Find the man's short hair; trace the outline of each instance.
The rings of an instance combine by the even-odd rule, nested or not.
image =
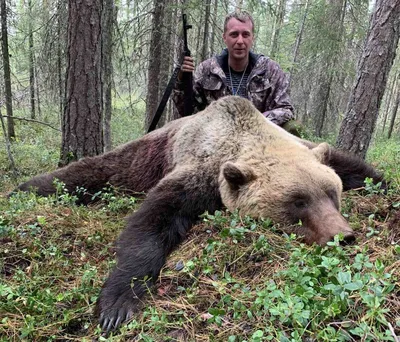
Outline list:
[[[254,33],[255,28],[254,27],[254,21],[252,16],[246,11],[236,11],[226,15],[224,23],[224,33],[226,32],[227,28],[227,24],[230,19],[234,18],[239,21],[243,23],[250,21],[252,24],[252,32]]]

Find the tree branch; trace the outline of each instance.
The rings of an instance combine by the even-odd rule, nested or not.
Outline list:
[[[56,128],[49,124],[44,122],[32,119],[18,117],[12,116],[12,119],[17,120],[25,121],[30,122],[32,122],[47,126],[51,128],[60,132],[62,131],[58,128]],[[3,115],[3,118],[8,118],[11,116]]]

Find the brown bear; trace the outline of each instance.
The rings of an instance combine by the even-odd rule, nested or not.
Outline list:
[[[148,286],[154,283],[167,257],[183,240],[192,226],[205,211],[212,212],[225,206],[230,210],[239,210],[241,214],[256,217],[268,217],[281,224],[298,224],[296,232],[304,237],[306,242],[324,244],[337,234],[342,232],[347,239],[353,238],[352,230],[339,212],[342,188],[347,189],[363,186],[364,178],[368,176],[378,182],[383,179],[374,169],[355,157],[346,155],[331,148],[326,144],[315,145],[306,141],[302,141],[265,119],[248,100],[239,97],[229,96],[216,101],[203,111],[193,116],[176,120],[141,138],[100,156],[83,159],[51,173],[38,176],[18,187],[25,191],[36,188],[38,194],[46,196],[55,193],[52,181],[56,178],[65,183],[67,190],[73,193],[77,187],[84,187],[88,193],[80,197],[82,203],[90,202],[93,194],[109,184],[118,187],[122,190],[148,193],[140,208],[129,218],[126,229],[119,236],[117,254],[117,265],[103,286],[97,305],[101,327],[107,331],[117,327],[133,314]]]

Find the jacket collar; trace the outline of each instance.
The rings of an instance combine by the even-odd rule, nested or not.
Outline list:
[[[225,81],[226,77],[224,70],[227,71],[228,69],[228,50],[226,47],[221,53],[221,54],[214,57],[211,64],[211,68],[210,72],[217,75]],[[256,75],[265,73],[265,70],[262,69],[258,70],[256,66],[260,58],[265,56],[261,54],[257,54],[250,51],[249,54],[249,61],[251,69],[251,74],[250,72],[249,79]]]
[[[228,49],[226,48],[222,50],[221,54],[216,56],[217,61],[220,67],[224,70],[226,70],[228,67]],[[256,64],[256,63],[260,56],[262,56],[261,54],[257,54],[251,51],[249,53],[249,63],[252,70]]]

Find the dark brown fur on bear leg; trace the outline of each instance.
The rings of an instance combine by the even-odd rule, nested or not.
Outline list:
[[[93,195],[98,192],[109,186],[117,187],[120,191],[129,193],[134,192],[138,193],[147,191],[153,187],[169,172],[168,142],[168,131],[161,131],[152,135],[148,135],[142,138],[121,146],[114,150],[99,156],[84,158],[65,167],[58,169],[51,173],[43,174],[35,177],[19,186],[14,192],[19,190],[24,191],[36,191],[39,196],[48,196],[56,193],[56,188],[53,183],[56,178],[64,184],[68,192],[77,196],[79,204],[87,204],[94,201]],[[77,188],[86,190],[83,192],[76,192]]]
[[[367,178],[372,178],[375,185],[381,182],[381,189],[387,189],[388,185],[384,179],[383,174],[378,171],[359,157],[351,153],[343,151],[330,147],[329,154],[325,156],[325,160],[323,163],[331,167],[341,179],[344,191],[360,188],[365,186],[364,180]],[[300,142],[309,148],[312,149],[318,146],[318,144],[303,139],[299,139]]]
[[[367,164],[364,160],[352,154],[343,152],[337,149],[331,148],[327,164],[328,165],[335,170],[335,171],[341,179],[343,184],[343,190],[346,191],[352,189],[360,188],[366,186],[364,181],[367,177],[373,179],[373,183],[376,184],[380,182],[382,183],[382,188],[386,190],[387,185],[383,178],[383,175],[374,169],[371,165]]]
[[[116,328],[136,311],[142,297],[148,286],[153,284],[156,280],[168,254],[182,242],[191,226],[197,221],[199,216],[207,210],[212,212],[223,206],[219,195],[217,177],[199,169],[191,170],[185,168],[173,172],[167,176],[153,189],[149,193],[139,210],[130,217],[127,227],[120,235],[117,247],[117,265],[105,283],[102,290],[98,301],[96,310],[100,317],[100,324],[103,330],[107,332]],[[147,283],[144,279],[150,279]]]

